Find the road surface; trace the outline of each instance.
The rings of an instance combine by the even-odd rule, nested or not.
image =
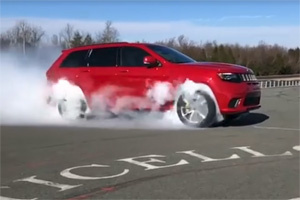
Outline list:
[[[222,199],[286,199],[299,198],[299,177],[300,173],[299,160],[299,87],[292,88],[268,89],[263,90],[262,108],[257,110],[233,123],[206,129],[144,129],[140,127],[129,127],[122,129],[117,129],[82,126],[73,127],[69,126],[1,126],[1,193],[2,199]]]

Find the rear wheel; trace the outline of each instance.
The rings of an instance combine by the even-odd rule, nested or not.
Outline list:
[[[82,99],[73,100],[69,99],[63,99],[58,102],[58,110],[60,115],[65,119],[72,120],[85,118],[86,117],[87,107],[88,109],[86,101]]]
[[[189,126],[198,127],[208,127],[212,125],[214,123],[216,115],[216,106],[212,98],[206,93],[201,91],[197,91],[192,95],[185,94],[181,94],[178,99],[176,106],[177,113],[180,120],[185,124]]]

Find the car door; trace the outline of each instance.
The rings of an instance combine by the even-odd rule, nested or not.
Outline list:
[[[134,98],[138,97],[139,98],[143,98],[146,103],[149,99],[147,95],[153,86],[155,82],[160,82],[167,81],[169,77],[166,69],[162,66],[151,68],[146,67],[143,62],[145,56],[152,56],[150,52],[142,48],[138,47],[129,46],[121,47],[120,58],[120,63],[118,75],[120,83],[124,89],[125,87],[124,93],[126,90],[126,95],[130,95]]]
[[[68,53],[61,63],[58,67],[59,71],[58,69],[55,73],[51,73],[55,76],[55,80],[57,81],[60,79],[65,79],[70,82],[70,83],[80,87],[86,96],[88,96],[88,92],[85,87],[84,83],[88,82],[89,77],[81,75],[84,74],[89,71],[88,70],[87,63],[87,59],[89,51],[89,49],[84,49],[86,50],[78,50]]]
[[[89,53],[87,61],[87,70],[85,75],[88,81],[84,83],[85,87],[89,92],[91,94],[90,98],[91,98],[92,107],[112,106],[113,102],[112,102],[115,97],[120,89],[119,87],[119,83],[117,78],[117,74],[118,70],[117,68],[119,47],[103,47],[99,48],[93,48]]]

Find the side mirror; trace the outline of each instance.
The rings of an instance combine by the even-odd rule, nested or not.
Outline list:
[[[154,67],[158,66],[158,62],[154,57],[150,56],[145,56],[147,57],[144,57],[143,61],[144,65],[150,68],[150,67]]]

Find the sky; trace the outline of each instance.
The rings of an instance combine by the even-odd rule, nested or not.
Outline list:
[[[48,39],[54,34],[58,34],[63,27],[68,23],[72,24],[75,28],[83,32],[88,32],[95,34],[103,29],[105,21],[110,20],[113,22],[113,26],[119,30],[121,40],[126,41],[130,41],[145,40],[151,42],[176,37],[182,34],[197,42],[216,41],[219,43],[238,43],[242,45],[256,45],[262,40],[269,44],[277,44],[289,47],[293,47],[300,46],[300,4],[298,0],[267,0],[263,1],[257,0],[248,1],[242,0],[237,1],[219,0],[185,0],[166,0],[162,1],[154,0],[134,0],[115,0],[107,1],[101,0],[85,1],[75,0],[61,1],[55,0],[51,1],[39,0],[31,1],[1,0],[1,33],[12,27],[19,20],[24,19],[28,22],[35,25],[40,26],[46,31]]]

